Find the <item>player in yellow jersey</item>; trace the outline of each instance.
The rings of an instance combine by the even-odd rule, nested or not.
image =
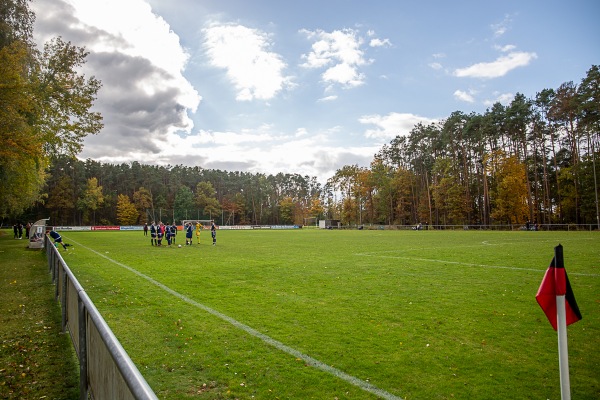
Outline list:
[[[203,228],[202,223],[201,225],[198,221],[196,224],[196,233],[197,243],[200,244],[200,232]]]

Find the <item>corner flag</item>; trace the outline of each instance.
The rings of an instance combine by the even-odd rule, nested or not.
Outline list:
[[[582,318],[569,282],[564,266],[564,261],[562,255],[562,246],[558,245],[555,249],[555,256],[546,272],[536,295],[536,299],[554,329],[557,330],[557,296],[565,296],[566,326],[578,321]]]

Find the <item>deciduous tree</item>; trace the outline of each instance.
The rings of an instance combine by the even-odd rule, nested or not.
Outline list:
[[[122,225],[132,225],[137,223],[138,218],[139,214],[135,207],[135,206],[127,195],[119,194],[117,198],[117,221]]]
[[[494,210],[491,214],[494,219],[510,224],[524,224],[528,218],[526,175],[525,165],[519,161],[516,156],[505,157],[501,152],[493,164],[496,186],[492,187]]]
[[[81,149],[84,136],[99,132],[102,126],[101,114],[90,111],[101,83],[93,77],[87,79],[79,73],[79,68],[85,63],[86,51],[57,37],[47,43],[43,52],[38,52],[33,40],[33,23],[36,17],[30,10],[28,0],[0,0],[0,142],[4,145],[0,151],[0,217],[17,214],[42,198],[42,187],[46,178],[44,171],[49,162],[49,157],[54,154],[66,154],[74,157]],[[19,182],[14,181],[13,176],[18,176]]]
[[[145,189],[144,187],[140,187],[138,190],[133,193],[133,202],[139,214],[139,223],[143,224],[148,222],[147,214],[147,210],[153,208],[152,196],[149,190]]]
[[[85,191],[83,191],[82,195],[78,200],[77,205],[80,210],[83,211],[83,216],[84,221],[88,221],[95,225],[95,214],[97,209],[103,205],[104,201],[104,196],[102,192],[102,186],[99,186],[97,178],[93,177],[87,180],[87,185]],[[92,217],[90,220],[89,214],[90,210],[92,213]]]
[[[214,188],[210,182],[199,182],[196,187],[196,205],[202,210],[204,214],[212,218],[220,213],[221,209],[220,205],[216,197],[216,192]]]

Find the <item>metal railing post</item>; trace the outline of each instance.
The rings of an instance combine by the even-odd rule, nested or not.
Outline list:
[[[66,270],[63,274],[62,284],[61,305],[61,311],[62,317],[61,321],[62,325],[62,333],[66,333],[67,321],[67,277]]]
[[[81,298],[78,293],[78,322],[79,344],[79,354],[80,376],[80,400],[88,400],[88,378],[87,351],[87,321],[85,306]]]

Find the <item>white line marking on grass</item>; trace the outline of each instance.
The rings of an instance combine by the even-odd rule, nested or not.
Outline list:
[[[380,255],[372,252],[370,253],[357,253],[354,255],[359,256],[372,257],[383,258],[402,259],[416,261],[420,261],[440,263],[460,265],[484,268],[501,269],[516,270],[537,272],[542,273],[546,271],[546,269],[539,269],[518,267],[500,266],[479,264],[456,261],[442,260],[421,258],[413,257],[399,256],[385,255]],[[600,277],[600,274],[591,274],[572,272],[567,273],[572,276],[577,276]]]
[[[311,366],[335,376],[363,390],[374,394],[384,399],[393,400],[403,400],[403,399],[378,388],[370,383],[350,375],[336,368],[330,366],[318,360],[288,346],[283,343],[268,336],[220,312],[202,304],[184,295],[179,293],[156,280],[140,272],[129,266],[112,259],[104,254],[86,246],[71,240],[72,242],[117,265],[137,275],[178,298],[219,318],[272,346],[286,353],[304,361]]]

